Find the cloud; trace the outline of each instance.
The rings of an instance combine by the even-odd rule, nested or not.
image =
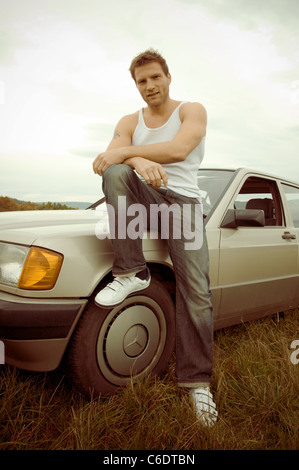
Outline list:
[[[117,121],[125,114],[132,113],[144,105],[128,72],[130,61],[134,55],[151,46],[158,49],[166,58],[172,75],[171,94],[173,98],[201,102],[206,106],[209,118],[205,165],[254,166],[265,169],[274,168],[281,174],[299,177],[297,158],[299,114],[298,91],[295,85],[299,79],[298,26],[299,4],[296,0],[258,2],[243,0],[236,1],[202,0],[154,0],[150,3],[136,0],[119,1],[87,0],[83,2],[76,0],[25,0],[9,0],[2,9],[0,23],[3,41],[0,46],[0,79],[6,94],[0,105],[0,130],[1,188],[30,192],[36,186],[50,194],[49,178],[44,181],[44,168],[50,168],[51,184],[55,177],[59,182],[59,191],[73,193],[79,192],[89,200],[92,191],[95,199],[99,190],[99,180],[91,173],[91,164],[94,157],[108,145]],[[15,166],[19,160],[22,171],[14,180]],[[63,169],[57,175],[51,162]],[[24,164],[29,158],[31,163],[27,168]],[[67,172],[72,161],[72,173]]]
[[[65,201],[70,200],[94,202],[102,196],[101,182],[101,178],[93,173],[92,166],[92,158],[89,162],[80,156],[62,153],[56,155],[51,152],[45,152],[42,161],[39,161],[39,153],[23,151],[21,155],[7,154],[1,157],[0,194],[24,200],[30,195],[30,200],[39,202],[46,201]]]
[[[216,18],[223,20],[225,19],[238,24],[244,29],[256,29],[262,23],[266,22],[272,25],[280,24],[279,26],[287,28],[298,28],[298,24],[297,19],[299,15],[299,5],[297,0],[286,0],[282,2],[279,0],[269,0],[266,2],[261,2],[258,0],[253,0],[249,2],[246,0],[238,0],[238,3],[234,0],[225,0],[225,2],[217,0],[211,0],[203,5],[204,9]],[[186,0],[186,3],[196,4],[197,0]]]
[[[84,141],[89,145],[67,149],[71,154],[94,159],[100,152],[105,150],[113,135],[114,127],[112,124],[102,123],[91,123],[83,127],[84,135]]]

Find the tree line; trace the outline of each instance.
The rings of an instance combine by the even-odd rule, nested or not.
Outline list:
[[[40,210],[68,210],[70,209],[75,210],[75,209],[64,204],[54,202],[50,202],[36,203],[28,201],[21,201],[5,196],[0,196],[0,212],[13,211],[17,211]]]

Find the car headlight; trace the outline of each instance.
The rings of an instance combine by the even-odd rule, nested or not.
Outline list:
[[[53,288],[56,282],[62,265],[63,257],[61,254],[50,250],[38,247],[29,247],[18,245],[3,243],[0,242],[0,283],[10,286],[28,290],[48,290]]]
[[[23,268],[24,262],[29,251],[29,247],[24,246],[5,243],[0,242],[0,283],[8,286],[17,287],[20,276]]]

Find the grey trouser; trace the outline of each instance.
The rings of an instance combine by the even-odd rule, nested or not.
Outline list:
[[[169,236],[167,240],[170,255],[174,268],[176,283],[176,378],[178,385],[188,387],[197,387],[208,384],[212,373],[213,351],[213,314],[209,281],[209,257],[205,229],[201,223],[201,244],[193,249],[186,249],[186,239],[183,235],[178,237],[177,232],[169,227]],[[117,237],[118,231],[118,225],[119,196],[125,196],[127,207],[133,204],[143,205],[148,214],[152,206],[165,204],[169,207],[175,204],[181,207],[188,205],[195,207],[200,203],[195,199],[186,197],[168,189],[156,189],[142,181],[128,165],[121,164],[109,167],[103,174],[103,190],[106,197],[106,202],[114,208],[114,220],[110,219],[110,224],[114,224],[115,237],[111,238],[114,254],[113,275],[123,275],[137,271],[146,267],[146,263],[142,249],[142,237]],[[193,217],[191,229],[195,231],[195,218]]]

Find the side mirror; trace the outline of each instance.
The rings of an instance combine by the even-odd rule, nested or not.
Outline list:
[[[239,226],[265,226],[265,215],[263,210],[251,209],[237,210],[239,209],[229,209],[226,214],[221,225],[221,228],[236,228]]]

